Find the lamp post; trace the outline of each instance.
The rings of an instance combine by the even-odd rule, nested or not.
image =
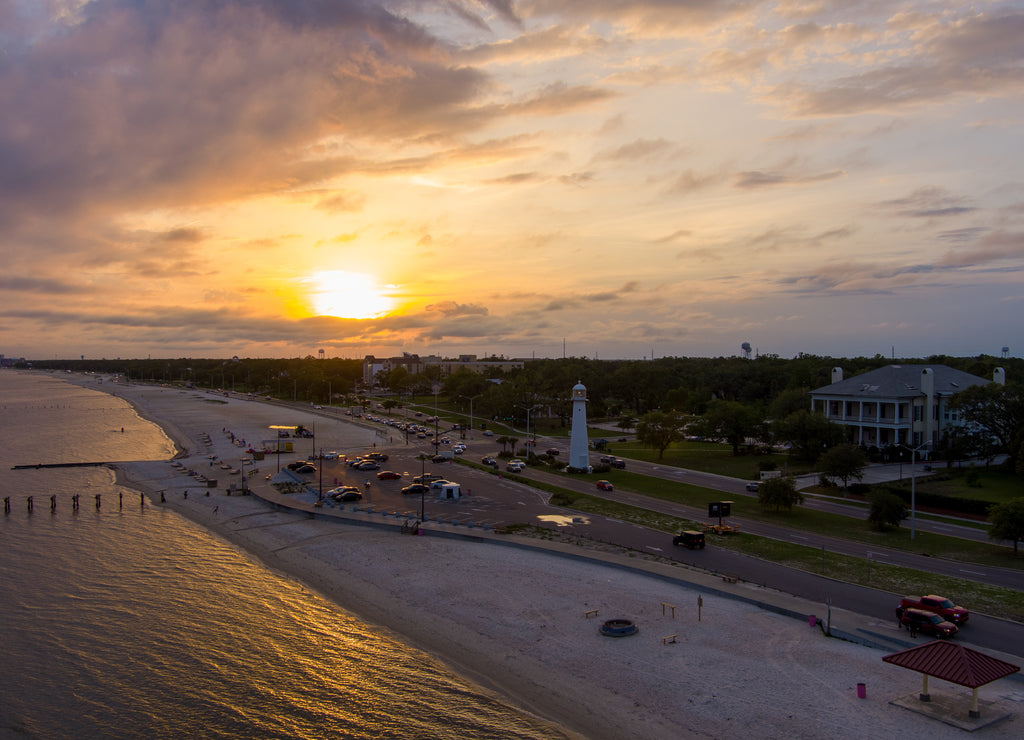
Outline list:
[[[920,450],[930,446],[930,442],[926,442],[916,448],[912,448],[912,464],[911,473],[912,477],[911,498],[911,531],[910,536],[912,540],[915,538],[916,532],[916,453]]]
[[[527,449],[526,456],[529,460],[530,448],[530,417],[531,411],[541,406],[543,404],[535,404],[531,406],[527,406],[515,404],[516,407],[526,410],[527,419],[526,432],[526,445]]]
[[[434,383],[432,388],[435,398],[435,411],[434,415],[435,431],[433,442],[435,450],[435,456],[438,454],[439,436],[438,396],[442,386],[438,383]]]
[[[474,439],[473,438],[473,402],[475,398],[479,397],[484,394],[478,394],[471,396],[459,396],[462,398],[467,398],[470,402],[470,440]]]

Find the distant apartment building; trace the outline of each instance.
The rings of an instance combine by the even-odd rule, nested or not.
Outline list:
[[[363,383],[367,388],[375,385],[380,374],[389,372],[399,367],[404,367],[411,374],[424,373],[428,367],[439,367],[439,378],[443,379],[460,369],[466,369],[478,373],[483,373],[498,370],[502,373],[515,369],[522,369],[525,360],[514,360],[501,357],[491,357],[480,359],[475,355],[460,355],[454,359],[448,359],[433,355],[421,357],[417,354],[403,353],[401,357],[377,358],[370,354],[364,358],[362,370]]]
[[[831,421],[848,428],[850,442],[882,448],[893,445],[919,447],[926,442],[937,443],[948,428],[965,426],[956,411],[950,408],[950,400],[958,392],[968,387],[996,382],[1005,385],[1005,370],[997,367],[992,381],[942,365],[888,365],[844,380],[842,368],[832,368],[832,384],[811,391],[812,409],[823,414]]]

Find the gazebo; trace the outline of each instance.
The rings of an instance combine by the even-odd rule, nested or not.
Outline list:
[[[980,718],[978,691],[980,687],[1020,671],[1021,667],[963,646],[944,641],[935,641],[885,656],[882,661],[921,673],[923,677],[923,688],[919,698],[921,702],[930,702],[929,677],[933,677],[972,689],[973,693],[969,716],[972,720]]]

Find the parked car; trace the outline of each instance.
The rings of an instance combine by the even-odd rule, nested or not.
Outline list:
[[[421,483],[414,483],[400,489],[402,494],[422,494],[427,492],[431,489],[429,486]]]
[[[613,484],[606,480],[597,480],[596,485],[597,489],[607,491],[613,491]]]
[[[625,469],[626,465],[625,461],[619,458],[615,458],[609,463],[611,467],[619,469]]]
[[[388,460],[388,456],[386,453],[378,452],[371,452],[364,455],[364,459],[371,460],[379,462],[385,462]]]
[[[924,596],[906,596],[901,601],[901,606],[905,609],[918,609],[938,614],[946,620],[958,626],[965,624],[969,621],[969,611],[964,607],[954,604],[950,599],[936,595],[928,595]]]
[[[314,465],[305,464],[295,469],[295,472],[303,475],[316,473],[317,469]]]
[[[431,457],[431,463],[442,463],[447,462],[451,460],[451,458],[445,455],[438,454]]]
[[[350,460],[347,460],[345,464],[349,467],[353,468],[357,468],[361,463],[368,461],[363,457],[357,457]]]
[[[954,624],[945,620],[938,614],[918,609],[902,609],[901,623],[913,632],[919,632],[941,638],[950,638],[957,634],[959,628]]]
[[[339,502],[347,502],[358,501],[362,499],[362,494],[357,490],[354,489],[350,490],[346,490],[328,494],[328,497]]]
[[[381,471],[377,473],[377,478],[380,480],[394,480],[401,479],[401,474],[393,471]]]
[[[706,545],[705,534],[694,530],[685,530],[673,538],[673,546],[684,546],[690,549],[704,549]]]
[[[557,448],[551,447],[546,450],[546,454],[553,456],[556,456],[560,455],[560,450]]]
[[[324,454],[324,458],[330,460],[336,460],[340,458],[340,454],[336,451],[329,451]]]
[[[370,460],[365,460],[356,466],[356,470],[357,469],[361,471],[380,470],[380,466],[377,462]]]
[[[745,487],[748,492],[758,493],[759,489],[759,482],[748,482]]]
[[[440,489],[446,486],[457,485],[454,482],[443,479],[439,479],[432,481],[428,486],[432,489]]]
[[[497,467],[499,463],[497,459],[491,456],[486,456],[481,459],[481,464],[491,466]]]
[[[296,460],[298,461],[293,461],[287,464],[286,468],[290,470],[295,471],[299,468],[304,466],[308,464],[306,460]]]
[[[441,480],[443,477],[435,474],[426,473],[424,474],[413,478],[413,483],[418,484],[428,484],[435,480]]]

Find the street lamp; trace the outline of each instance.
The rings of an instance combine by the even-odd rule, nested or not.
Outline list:
[[[543,405],[544,404],[535,404],[531,406],[527,406],[515,404],[516,407],[526,410],[527,419],[526,434],[526,443],[527,451],[526,456],[529,460],[530,446],[530,415],[531,411]]]
[[[920,450],[930,446],[931,442],[927,442],[912,450],[912,464],[911,473],[912,477],[911,498],[911,532],[910,536],[912,540],[915,538],[916,530],[916,474],[916,453]]]
[[[470,402],[470,440],[474,439],[473,438],[473,400],[484,394],[477,394],[472,396],[468,396],[462,395],[461,398],[468,398]]]

